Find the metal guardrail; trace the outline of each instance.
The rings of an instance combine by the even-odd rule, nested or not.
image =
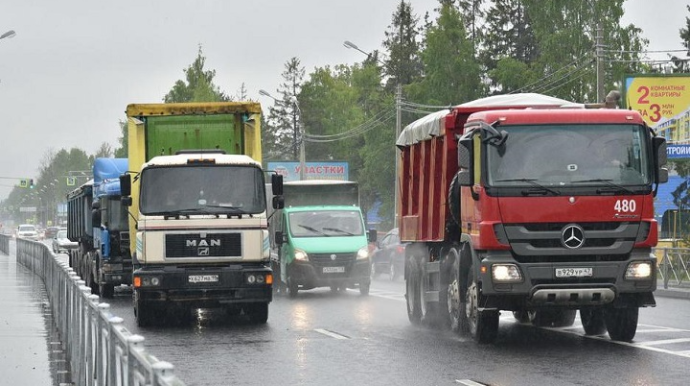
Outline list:
[[[660,275],[663,282],[664,289],[667,289],[670,285],[682,287],[690,287],[690,248],[657,248],[653,251],[657,257],[658,269]]]
[[[123,325],[123,319],[112,314],[107,303],[99,303],[99,296],[91,294],[91,290],[79,276],[65,263],[58,261],[47,246],[42,243],[18,239],[16,246],[17,261],[31,270],[43,279],[54,319],[70,362],[73,385],[80,386],[184,386],[186,385],[173,374],[173,364],[159,360],[144,349],[144,337],[129,332]],[[0,251],[9,254],[9,236],[0,235]]]

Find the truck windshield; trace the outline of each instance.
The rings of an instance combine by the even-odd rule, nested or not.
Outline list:
[[[355,210],[321,210],[317,211],[307,211],[293,212],[289,214],[289,224],[290,232],[293,237],[354,236],[364,235],[364,229],[360,212]]]
[[[651,184],[653,176],[649,160],[651,156],[646,141],[645,127],[638,125],[603,124],[595,125],[572,125],[504,126],[500,128],[510,133],[504,146],[486,146],[487,178],[488,185],[495,187],[533,186],[537,184],[546,187],[551,186],[562,187],[603,186],[609,188],[617,186],[646,185]]]
[[[226,214],[230,215],[255,214],[264,213],[266,206],[265,199],[265,183],[262,170],[258,167],[243,165],[209,165],[201,166],[178,165],[147,168],[143,171],[140,178],[141,189],[140,204],[141,213],[147,215],[204,214]]]

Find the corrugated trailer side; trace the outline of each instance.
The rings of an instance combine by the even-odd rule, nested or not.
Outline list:
[[[398,209],[401,239],[405,241],[442,241],[445,237],[445,226],[448,214],[447,202],[448,186],[457,169],[457,164],[454,116],[447,110],[436,113],[434,117],[418,125],[412,124],[406,127],[411,136],[403,141],[399,140],[398,145],[401,151],[400,157],[401,163],[399,178],[400,205]],[[446,124],[447,118],[452,123],[451,128]]]

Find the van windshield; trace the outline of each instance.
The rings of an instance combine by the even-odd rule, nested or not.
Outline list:
[[[364,234],[364,228],[360,212],[355,210],[324,210],[320,211],[307,211],[293,212],[289,214],[289,226],[290,232],[293,237],[321,237],[325,236],[329,237],[342,236],[359,236]]]

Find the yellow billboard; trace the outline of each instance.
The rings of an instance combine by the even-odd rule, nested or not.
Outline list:
[[[650,126],[654,127],[667,121],[681,118],[690,108],[690,76],[686,74],[661,74],[657,75],[649,74],[637,74],[633,75],[626,75],[624,80],[625,88],[624,92],[626,107],[639,111],[643,118]]]

